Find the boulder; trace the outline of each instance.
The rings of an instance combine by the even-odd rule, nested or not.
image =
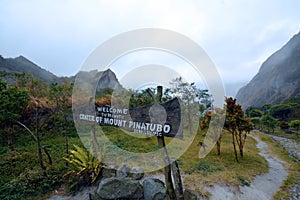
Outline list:
[[[144,173],[142,169],[139,167],[133,167],[132,170],[132,178],[136,180],[140,180],[144,177]]]
[[[143,196],[143,190],[138,180],[134,180],[130,178],[122,177],[114,177],[110,178],[104,179],[100,182],[97,192],[97,194],[103,199],[120,199],[118,198],[125,199],[141,199]]]
[[[114,177],[116,173],[116,170],[112,168],[103,168],[102,175],[103,178],[107,178]]]
[[[148,178],[147,178],[143,181],[143,185],[144,199],[147,200],[160,200],[165,198],[167,192],[163,182],[158,179]]]
[[[122,163],[118,169],[117,169],[116,173],[116,177],[128,177],[131,169],[128,167],[126,163]]]

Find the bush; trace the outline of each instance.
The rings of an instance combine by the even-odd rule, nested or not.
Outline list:
[[[35,169],[32,169],[26,168],[20,175],[13,179],[12,179],[4,184],[0,187],[0,199],[4,200],[23,199],[25,198],[23,197],[28,197],[28,198],[41,195],[47,193],[55,188],[57,188],[61,183],[62,178],[57,175],[58,174],[53,173],[49,173],[47,177],[43,176],[43,172],[39,169],[33,168]]]
[[[70,165],[70,171],[65,174],[64,177],[70,191],[72,191],[80,189],[80,187],[85,186],[89,186],[99,179],[102,173],[102,168],[103,170],[104,164],[100,161],[102,161],[102,157],[101,153],[106,150],[99,152],[98,158],[96,158],[89,152],[84,148],[76,145],[73,145],[75,149],[76,150],[70,150],[70,154],[68,158],[64,158]]]

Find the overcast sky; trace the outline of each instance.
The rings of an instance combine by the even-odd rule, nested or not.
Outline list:
[[[160,28],[172,30],[185,35],[199,44],[206,52],[213,61],[225,83],[247,82],[257,73],[262,62],[269,56],[284,45],[292,36],[300,31],[300,0],[223,0],[205,1],[197,0],[191,1],[167,0],[149,1],[133,0],[108,1],[50,0],[0,0],[0,54],[4,57],[15,57],[22,55],[44,68],[58,75],[64,76],[73,75],[79,71],[83,63],[93,50],[103,42],[120,33],[141,28]]]

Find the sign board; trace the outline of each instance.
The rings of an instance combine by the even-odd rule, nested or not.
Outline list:
[[[119,108],[108,106],[95,106],[96,116],[80,114],[78,119],[88,121],[93,121],[97,122],[101,126],[111,126],[118,127],[125,130],[130,132],[137,133],[145,134],[151,136],[158,136],[173,137],[182,139],[183,137],[182,129],[181,124],[181,112],[179,98],[175,98],[171,100],[161,104],[155,104],[134,108]]]

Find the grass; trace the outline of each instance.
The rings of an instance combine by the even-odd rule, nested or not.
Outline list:
[[[201,134],[198,134],[192,144],[182,157],[179,159],[181,171],[185,173],[184,183],[185,187],[199,190],[203,189],[203,186],[211,186],[215,184],[226,185],[233,185],[238,186],[251,184],[254,176],[268,172],[268,165],[265,159],[258,154],[259,151],[256,147],[256,141],[248,136],[244,149],[244,158],[238,163],[236,162],[234,157],[230,134],[227,133],[222,135],[221,148],[221,155],[218,157],[216,147],[203,159],[198,158],[198,154],[199,148],[198,144],[202,139]]]
[[[210,186],[215,184],[226,185],[233,185],[238,186],[251,184],[254,176],[268,172],[268,165],[265,159],[259,155],[259,151],[256,147],[256,141],[252,138],[248,136],[244,149],[244,158],[240,158],[240,162],[238,164],[235,160],[231,139],[231,135],[227,132],[222,135],[221,150],[221,155],[218,157],[216,147],[204,158],[200,159],[198,155],[200,149],[199,142],[203,140],[205,132],[199,131],[190,146],[178,160],[180,170],[184,178],[184,187],[196,190],[205,193],[203,190],[204,186]],[[106,134],[112,142],[120,148],[130,151],[137,152],[137,153],[150,152],[157,149],[157,141],[156,137],[144,138],[140,139],[124,134],[118,133],[116,129],[112,129],[112,132]],[[166,138],[166,143],[174,142],[179,144],[181,140]]]
[[[281,189],[275,194],[273,198],[276,200],[284,199],[288,199],[290,195],[289,189],[296,185],[300,179],[300,163],[294,160],[293,158],[289,157],[288,153],[282,149],[274,142],[270,136],[258,134],[259,133],[255,133],[256,135],[260,137],[262,141],[266,142],[268,146],[268,153],[272,155],[277,157],[282,160],[286,163],[284,167],[285,167],[288,173],[288,176],[281,187]]]
[[[47,168],[47,177],[43,176],[42,170],[39,165],[37,153],[37,143],[28,141],[26,146],[24,142],[15,144],[16,154],[12,154],[8,151],[5,151],[1,156],[0,164],[1,168],[0,173],[0,199],[32,199],[33,196],[35,199],[42,198],[44,195],[57,188],[63,183],[63,174],[68,170],[63,159],[65,155],[65,138],[61,136],[55,137],[57,138],[51,137],[52,138],[45,137],[42,142],[45,147],[46,145],[49,151],[53,162],[52,166],[48,164],[46,155],[43,153],[44,164]],[[78,137],[70,138],[70,148],[72,143],[82,145]]]
[[[244,149],[244,158],[237,163],[234,157],[230,134],[226,133],[222,135],[221,152],[220,156],[217,155],[216,147],[204,158],[201,159],[198,157],[200,148],[198,143],[203,140],[204,131],[199,131],[189,147],[178,160],[181,173],[184,178],[183,183],[185,188],[193,189],[204,196],[209,196],[209,192],[205,190],[205,186],[211,186],[215,184],[240,186],[243,185],[249,185],[255,176],[264,173],[268,171],[268,165],[264,158],[258,155],[259,150],[256,147],[256,141],[248,136]],[[12,180],[23,181],[27,179],[31,179],[25,187],[30,188],[36,181],[40,181],[39,176],[41,171],[38,165],[36,143],[32,142],[22,142],[15,144],[16,149],[19,153],[17,157],[11,156],[6,147],[1,148],[1,158],[0,163],[1,167],[0,178],[0,185],[4,186],[6,182],[11,182]],[[49,184],[41,189],[36,189],[36,191],[26,191],[29,200],[32,196],[37,196],[49,195],[51,191],[60,186],[63,182],[62,175],[68,170],[63,159],[65,155],[64,151],[65,139],[63,136],[51,137],[50,138],[45,136],[42,141],[43,145],[47,146],[53,159],[53,167],[46,164],[49,172],[53,173],[52,179],[53,183],[49,180],[40,183]],[[141,153],[151,152],[158,149],[156,137],[144,138],[132,137],[119,131],[115,128],[110,127],[106,129],[106,135],[113,144],[107,147],[108,154],[111,148],[118,148],[132,152]],[[83,145],[78,137],[70,138],[69,146],[72,147],[72,144]],[[173,143],[180,146],[181,140],[170,138],[166,138],[166,144]],[[161,169],[151,173],[163,173]],[[174,149],[169,148],[171,156]],[[153,161],[151,160],[145,160],[145,163]],[[122,155],[109,155],[112,156],[118,156],[122,157]],[[88,138],[81,138],[82,140],[89,139]],[[47,156],[43,155],[45,160]],[[161,158],[152,158],[156,160]],[[118,166],[119,162],[114,164]],[[103,141],[99,140],[100,144]]]

